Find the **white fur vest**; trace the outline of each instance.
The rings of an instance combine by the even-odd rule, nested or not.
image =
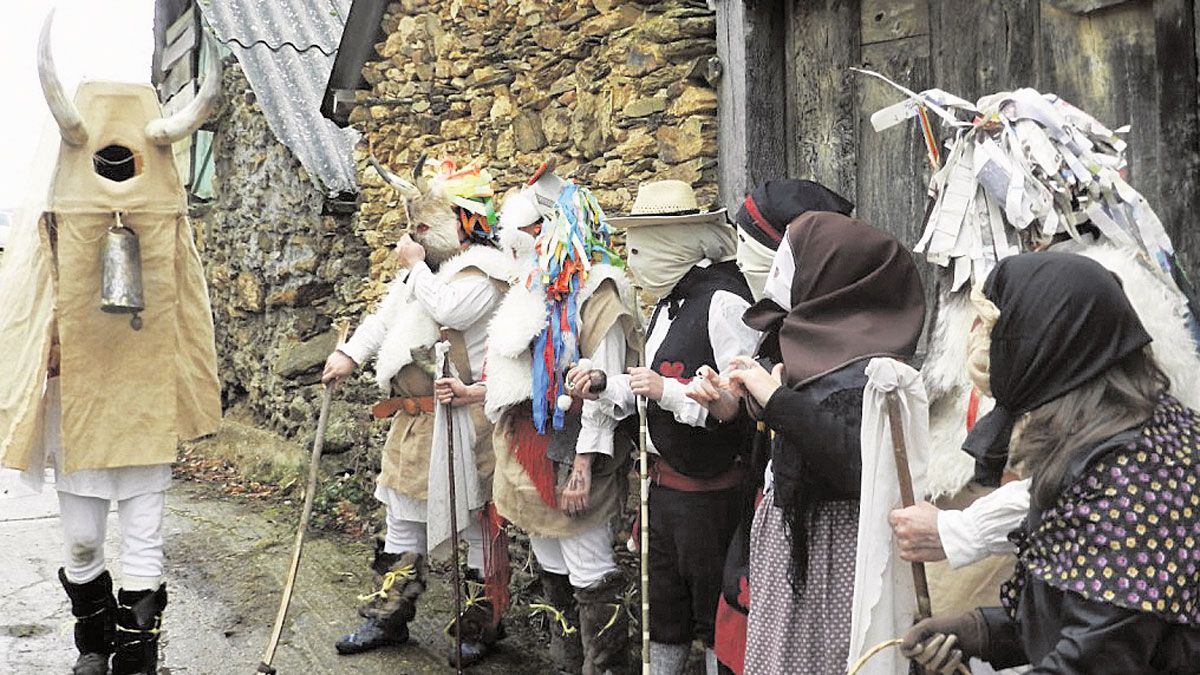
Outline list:
[[[394,282],[377,313],[386,329],[376,360],[376,381],[385,392],[389,391],[392,378],[413,360],[413,351],[432,346],[439,338],[439,325],[412,295],[410,286],[398,277]],[[441,264],[436,274],[441,281],[448,282],[461,272],[469,268],[477,269],[489,277],[505,284],[511,283],[514,266],[511,256],[499,250],[484,246],[473,246]]]
[[[487,375],[487,394],[485,402],[485,412],[492,421],[496,421],[505,408],[532,398],[532,357],[530,347],[546,325],[548,317],[544,292],[537,288],[531,289],[518,282],[508,292],[489,324]],[[580,310],[603,282],[610,279],[614,282],[623,302],[630,307],[636,306],[633,291],[623,271],[608,264],[595,264],[592,268],[576,299]]]
[[[932,498],[956,492],[973,476],[974,460],[961,449],[967,433],[966,417],[972,383],[967,372],[967,337],[976,312],[963,291],[942,299],[926,360],[921,372],[929,394],[931,446],[927,485]],[[1186,406],[1200,408],[1200,355],[1189,329],[1186,299],[1169,278],[1137,252],[1107,244],[1081,245],[1072,242],[1053,248],[1083,255],[1096,261],[1120,278],[1126,294],[1153,341],[1150,346],[1156,361],[1171,380],[1170,392]],[[978,413],[980,417],[994,406],[992,399],[981,397]]]

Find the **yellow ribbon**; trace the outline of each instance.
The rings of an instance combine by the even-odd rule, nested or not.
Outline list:
[[[397,581],[406,581],[415,577],[415,571],[413,565],[409,564],[404,566],[399,569],[387,572],[384,576],[380,589],[370,594],[358,596],[358,600],[364,602],[370,601],[376,598],[385,599]]]
[[[529,606],[532,611],[529,616],[532,617],[540,611],[550,614],[553,621],[557,621],[560,625],[564,635],[571,635],[577,632],[577,628],[570,626],[563,612],[551,605],[539,603],[532,603]]]
[[[463,609],[463,615],[471,607],[481,602],[491,599],[487,596],[482,594],[483,584],[469,580],[466,581],[467,593],[467,597]],[[454,617],[446,626],[443,632],[447,635],[451,635],[450,630],[458,619],[460,617]]]
[[[615,603],[611,606],[615,608],[612,616],[606,624],[597,632],[596,637],[598,637],[615,624],[623,605],[619,603]]]

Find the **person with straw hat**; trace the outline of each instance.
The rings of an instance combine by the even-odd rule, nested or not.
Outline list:
[[[651,673],[683,673],[693,639],[704,643],[709,670],[715,672],[714,625],[726,551],[739,519],[740,488],[744,474],[742,458],[749,429],[745,420],[724,425],[709,417],[705,408],[686,396],[687,387],[698,368],[723,370],[735,355],[753,351],[759,335],[740,321],[752,300],[751,292],[735,261],[736,239],[734,229],[727,223],[725,210],[700,211],[691,185],[679,180],[662,180],[641,185],[629,216],[610,219],[615,227],[626,229],[629,266],[636,284],[656,303],[647,331],[646,365],[630,369],[628,374],[612,376],[598,399],[618,411],[636,411],[636,397],[647,399],[648,447],[653,456],[649,502],[649,543]],[[578,390],[587,391],[587,373],[579,373],[573,383]]]

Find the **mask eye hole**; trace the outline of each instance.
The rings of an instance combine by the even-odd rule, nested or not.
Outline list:
[[[640,252],[635,248],[632,248],[631,250],[630,248],[630,254],[632,255],[636,255]]]
[[[123,182],[141,174],[141,157],[125,146],[113,144],[98,150],[93,156],[93,165],[95,173],[102,177],[115,182]]]

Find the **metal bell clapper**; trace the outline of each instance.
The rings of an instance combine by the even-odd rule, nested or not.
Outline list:
[[[141,330],[142,320],[139,314],[145,307],[139,240],[135,232],[121,223],[121,213],[114,213],[115,223],[106,232],[101,249],[101,296],[100,309],[106,313],[131,314],[130,325],[133,330]]]

